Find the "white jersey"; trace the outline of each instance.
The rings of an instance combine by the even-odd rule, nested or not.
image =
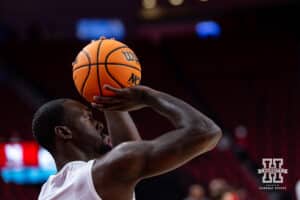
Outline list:
[[[38,200],[75,200],[73,199],[80,200],[101,200],[101,197],[97,193],[94,186],[91,172],[94,160],[90,160],[89,162],[79,161],[75,161],[67,163],[56,175],[51,175],[45,184],[42,187]]]

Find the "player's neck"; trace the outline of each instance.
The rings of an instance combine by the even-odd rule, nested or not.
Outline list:
[[[73,143],[68,143],[70,144],[58,145],[57,146],[54,157],[58,172],[66,163],[73,161],[87,161],[97,157],[99,157],[102,155],[96,155],[96,153],[92,152],[86,152],[72,144]]]

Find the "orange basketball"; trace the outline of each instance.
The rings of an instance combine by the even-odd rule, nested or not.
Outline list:
[[[122,43],[113,39],[108,39],[103,38],[93,41],[82,49],[77,56],[75,61],[73,63],[73,80],[78,91],[87,101],[92,102],[93,100],[93,96],[113,96],[113,92],[104,89],[103,86],[107,84],[117,88],[122,88],[134,86],[139,84],[141,79],[141,66],[135,54],[129,47]]]

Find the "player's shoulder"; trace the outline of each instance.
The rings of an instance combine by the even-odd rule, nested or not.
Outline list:
[[[108,167],[108,169],[114,169],[111,167],[116,166],[116,163],[123,162],[127,163],[126,165],[130,166],[128,162],[132,160],[138,159],[139,157],[143,156],[145,151],[149,151],[153,146],[150,141],[127,141],[129,142],[124,142],[120,144],[115,147],[109,152],[107,153],[103,156],[97,159],[95,159],[95,163],[93,167],[94,168],[104,168]]]
[[[57,195],[62,192],[68,191],[72,191],[76,185],[77,185],[83,182],[86,182],[91,170],[91,166],[93,165],[94,160],[92,160],[88,162],[80,161],[75,161],[67,163],[57,174],[53,175],[51,175],[48,179],[43,185],[40,192],[39,199],[47,199],[52,196]]]
[[[92,168],[92,174],[95,185],[100,188],[107,186],[110,184],[113,186],[124,183],[128,184],[128,182],[135,182],[139,176],[139,172],[144,165],[147,157],[147,152],[150,152],[153,147],[152,143],[149,141],[129,141],[120,144],[114,148],[109,152],[103,156],[95,160],[95,163]]]

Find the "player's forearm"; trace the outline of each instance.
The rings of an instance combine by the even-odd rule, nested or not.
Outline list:
[[[164,173],[180,166],[192,159],[214,148],[220,139],[222,134],[220,128],[210,119],[187,103],[170,95],[150,89],[145,95],[146,105],[150,106],[157,112],[168,118],[175,125],[176,129],[164,134],[161,136],[149,142],[150,150],[146,151],[146,167],[141,169],[142,178],[149,177]],[[150,167],[147,166],[151,163]]]
[[[104,113],[106,118],[108,130],[112,141],[113,146],[115,146],[123,142],[137,140],[141,140],[141,138],[137,129],[131,117],[128,112],[112,111],[105,111]]]
[[[198,128],[201,132],[205,133],[220,132],[220,128],[210,119],[196,109],[192,107],[192,106],[177,98],[172,96],[165,93],[150,89],[150,90],[146,92],[145,97],[145,101],[147,105],[151,107],[157,112],[169,119],[173,123],[176,128]]]

